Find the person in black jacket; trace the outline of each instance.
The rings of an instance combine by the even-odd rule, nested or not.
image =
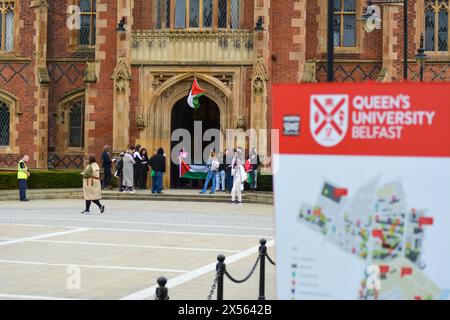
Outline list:
[[[141,163],[141,172],[138,176],[139,180],[138,181],[138,187],[141,189],[146,189],[147,187],[147,180],[149,168],[149,160],[146,148],[142,148],[140,152],[141,158],[142,158]]]
[[[141,145],[138,144],[133,151],[132,155],[135,162],[133,169],[134,186],[136,187],[136,186],[140,188],[139,185],[141,180],[142,166],[142,158],[140,153],[141,149]]]
[[[155,175],[153,178],[152,193],[162,193],[162,190],[163,176],[166,170],[166,161],[163,148],[159,148],[156,154],[152,156],[149,162],[150,165],[155,173]]]
[[[101,156],[101,160],[102,166],[104,173],[104,178],[103,182],[102,189],[109,187],[111,182],[112,176],[111,170],[112,166],[112,158],[110,152],[110,147],[109,145],[105,145],[103,149],[103,152]]]

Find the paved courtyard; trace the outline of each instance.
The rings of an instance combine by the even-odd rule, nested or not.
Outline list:
[[[156,280],[160,275],[169,278],[169,294],[171,299],[206,299],[214,278],[217,254],[226,255],[227,269],[235,278],[243,278],[249,272],[257,257],[259,239],[263,237],[268,240],[268,254],[275,258],[273,206],[260,204],[245,204],[238,206],[226,203],[139,201],[125,201],[111,200],[105,201],[106,211],[102,216],[93,203],[90,215],[80,215],[85,202],[78,200],[37,200],[24,203],[13,201],[0,201],[0,299],[154,299]],[[258,268],[251,279],[243,284],[235,284],[225,279],[224,299],[258,299]],[[266,299],[275,299],[275,267],[266,263]]]

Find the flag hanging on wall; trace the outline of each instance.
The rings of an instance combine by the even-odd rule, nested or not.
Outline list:
[[[200,106],[199,100],[201,96],[205,95],[206,91],[200,88],[196,79],[195,77],[194,80],[192,84],[189,92],[188,99],[187,101],[190,107],[194,109],[198,109]]]

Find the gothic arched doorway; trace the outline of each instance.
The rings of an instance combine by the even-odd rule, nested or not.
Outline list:
[[[186,129],[189,133],[190,143],[181,139],[175,141],[171,141],[171,154],[173,148],[181,143],[189,154],[188,158],[192,164],[202,165],[201,157],[194,157],[193,153],[196,148],[201,148],[202,155],[210,143],[215,142],[214,138],[210,141],[203,141],[202,137],[208,129],[214,129],[220,130],[220,110],[216,103],[211,99],[205,96],[200,98],[200,107],[195,110],[188,105],[186,96],[176,102],[171,111],[171,133],[178,129]],[[171,188],[178,188],[183,187],[196,188],[202,184],[198,181],[184,181],[179,178],[179,169],[178,164],[171,161],[171,180],[170,182]],[[195,128],[197,126],[198,130],[197,137],[195,134]],[[201,137],[199,133],[201,128]]]

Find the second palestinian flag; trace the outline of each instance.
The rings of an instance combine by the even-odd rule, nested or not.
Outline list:
[[[203,165],[190,165],[186,164],[182,159],[180,162],[179,174],[180,172],[180,178],[197,179],[206,179],[207,174],[208,170],[207,166]]]

